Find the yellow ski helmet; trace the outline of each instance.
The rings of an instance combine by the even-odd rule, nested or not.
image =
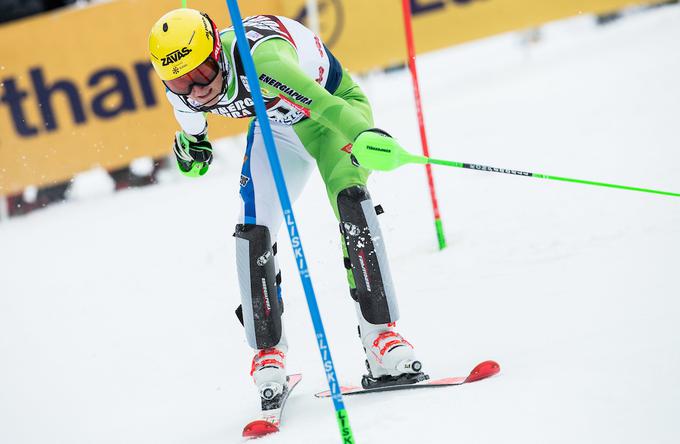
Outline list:
[[[171,80],[190,72],[211,57],[220,65],[221,44],[218,31],[213,21],[205,14],[193,9],[183,8],[170,11],[161,17],[152,27],[149,36],[149,50],[153,67],[162,81]]]

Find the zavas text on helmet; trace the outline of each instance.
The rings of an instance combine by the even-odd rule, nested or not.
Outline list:
[[[172,52],[161,59],[163,67],[170,64],[178,61],[193,51],[185,46],[181,50],[179,49]]]

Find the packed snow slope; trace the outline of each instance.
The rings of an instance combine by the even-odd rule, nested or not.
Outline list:
[[[369,189],[386,211],[381,219],[401,304],[400,331],[412,342],[431,377],[466,374],[479,360],[496,359],[502,366],[500,377],[458,388],[380,394],[345,399],[357,443],[680,443],[680,198],[455,169],[434,169],[449,248],[438,252],[423,167],[414,166],[372,176]],[[4,444],[216,444],[241,442],[240,431],[259,406],[249,375],[251,353],[233,311],[239,303],[232,234],[238,208],[238,186],[243,137],[218,143],[217,162],[206,177],[191,181],[174,172],[162,185],[73,201],[0,224],[0,440]],[[545,27],[542,41],[526,46],[515,33],[423,56],[418,60],[433,156],[501,167],[680,192],[680,7],[670,7],[628,17],[603,28],[586,17]],[[339,378],[357,384],[364,369],[353,309],[344,280],[337,228],[319,178],[315,176],[294,206]],[[290,400],[283,430],[262,443],[338,443],[339,439],[331,402],[311,396],[327,386],[287,235],[281,231],[280,254],[283,269],[290,372],[304,372],[304,379]],[[376,122],[416,153],[419,145],[408,72],[369,76],[360,81],[374,104]]]

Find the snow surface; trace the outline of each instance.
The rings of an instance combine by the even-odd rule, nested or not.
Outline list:
[[[373,174],[370,186],[374,197],[387,211],[381,218],[401,305],[400,331],[413,343],[432,377],[466,374],[479,360],[496,359],[502,366],[501,376],[469,386],[345,399],[357,443],[680,443],[680,201],[676,198],[463,170],[436,168],[436,178],[449,249],[438,253],[423,169],[414,165],[389,174]],[[238,183],[243,137],[219,143],[217,164],[206,178],[191,181],[176,174],[162,185],[73,201],[0,224],[0,444],[239,443],[241,428],[257,410],[256,393],[248,374],[251,354],[232,310],[239,304],[231,236],[238,206]],[[598,28],[587,17],[546,26],[541,43],[525,46],[515,33],[430,54],[418,60],[433,156],[515,169],[680,192],[680,7],[667,7]],[[363,371],[363,359],[340,258],[337,228],[318,177],[314,176],[295,208],[339,378],[355,384]],[[283,230],[280,254],[284,275],[290,372],[304,371],[305,378],[290,400],[282,432],[261,443],[339,443],[331,401],[311,396],[326,386],[307,308]],[[376,121],[416,152],[419,148],[408,73],[364,77],[362,84],[375,106]]]

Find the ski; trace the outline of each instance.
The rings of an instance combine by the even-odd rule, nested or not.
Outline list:
[[[470,372],[468,376],[460,377],[451,377],[433,380],[426,379],[420,382],[401,384],[389,384],[381,386],[366,388],[358,386],[341,386],[341,392],[344,395],[356,395],[398,390],[415,389],[445,387],[462,385],[464,384],[474,382],[494,376],[500,372],[500,365],[494,361],[489,360],[479,364]],[[316,397],[323,398],[331,396],[330,391],[324,391],[315,394]]]
[[[262,399],[261,418],[250,422],[243,428],[242,436],[248,438],[258,438],[269,434],[278,432],[281,422],[283,410],[286,402],[290,394],[302,378],[301,374],[287,375],[287,386],[283,393],[272,400],[268,400]]]

